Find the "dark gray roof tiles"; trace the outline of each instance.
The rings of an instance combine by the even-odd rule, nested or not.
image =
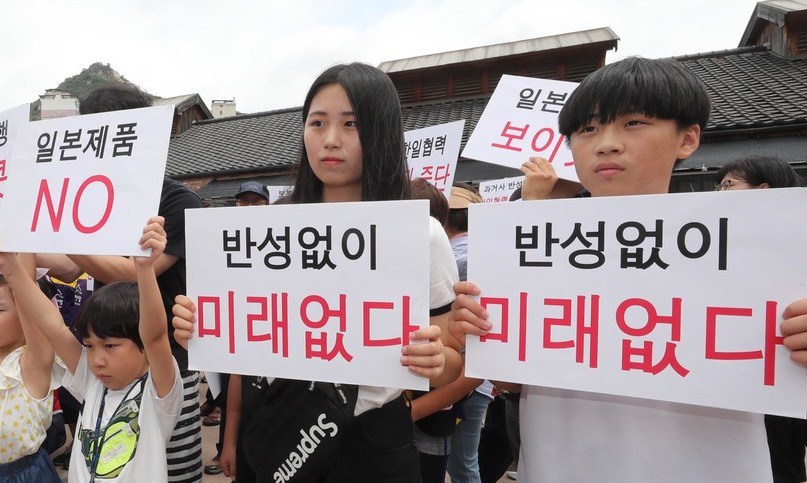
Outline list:
[[[706,131],[717,131],[778,126],[807,122],[807,59],[786,59],[775,55],[763,47],[744,47],[736,49],[681,57],[676,58],[701,79],[705,84],[713,102],[713,109]]]
[[[411,105],[406,105],[402,107],[404,130],[408,131],[456,121],[463,119],[466,121],[464,126],[461,149],[464,147],[471,133],[476,126],[486,105],[489,100],[489,96],[455,100],[448,100],[437,102],[427,102]]]
[[[298,158],[301,127],[301,107],[197,122],[186,132],[171,140],[166,171],[168,175],[180,178],[240,171],[283,170],[292,166]],[[486,97],[418,104],[402,107],[404,130],[411,130],[466,119],[462,143],[463,147],[489,99]]]
[[[301,129],[301,108],[293,108],[196,122],[189,130],[171,140],[169,150],[166,174],[170,176],[185,177],[232,172],[245,172],[272,169],[284,169],[293,165],[298,155]]]

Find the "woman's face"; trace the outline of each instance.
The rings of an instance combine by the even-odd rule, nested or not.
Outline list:
[[[716,188],[719,191],[740,190],[769,188],[768,183],[763,183],[759,185],[753,185],[736,174],[728,173],[723,178]]]
[[[330,84],[321,88],[312,99],[304,130],[304,141],[309,163],[315,175],[323,184],[323,201],[360,201],[362,192],[362,152],[355,115],[353,108],[343,87],[338,84]]]

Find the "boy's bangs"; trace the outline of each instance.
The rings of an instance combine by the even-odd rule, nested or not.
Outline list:
[[[635,113],[660,119],[675,120],[680,128],[699,123],[703,129],[708,118],[710,107],[708,96],[699,80],[681,64],[672,60],[652,60],[637,58],[628,58],[600,69],[588,76],[572,94],[559,116],[560,132],[567,136],[584,127],[593,120],[606,124],[612,122],[619,116]]]
[[[617,117],[630,114],[642,114],[646,116],[662,119],[679,119],[686,116],[686,112],[682,108],[679,98],[672,93],[668,86],[638,78],[628,79],[621,78],[616,82],[608,76],[581,88],[582,92],[575,91],[572,95],[577,94],[578,98],[568,121],[573,128],[567,129],[571,132],[577,131],[594,120],[602,124],[612,123]]]
[[[143,348],[139,332],[139,301],[137,284],[133,282],[117,282],[105,286],[94,292],[81,309],[79,313],[76,326],[77,331],[82,338],[88,337],[91,330],[100,339],[112,337],[130,339],[140,348]]]

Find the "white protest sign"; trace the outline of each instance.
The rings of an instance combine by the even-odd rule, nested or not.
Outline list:
[[[25,124],[16,137],[10,163],[13,168],[0,217],[0,245],[4,251],[112,255],[143,255],[138,242],[147,219],[157,214],[162,186],[173,114],[173,106],[160,106],[38,121]]]
[[[410,179],[422,178],[428,181],[439,189],[449,198],[456,168],[465,120],[461,120],[453,122],[405,132],[405,143]]]
[[[524,176],[519,176],[495,180],[483,181],[479,182],[479,192],[485,203],[505,203],[510,201],[510,197],[517,189],[521,188],[524,180]]]
[[[503,75],[467,143],[462,153],[463,157],[518,169],[529,157],[540,156],[551,162],[558,176],[573,181],[579,181],[574,168],[572,156],[563,136],[558,131],[557,117],[568,97],[578,84],[572,82]]]
[[[429,325],[429,217],[427,200],[337,203],[212,208],[186,211],[186,236],[191,242],[186,248],[188,293],[197,306],[197,330],[189,345],[189,367],[199,370],[427,390],[429,381],[413,374],[400,364],[401,347],[408,343],[410,331]]]
[[[807,369],[791,361],[777,329],[786,305],[807,295],[807,260],[802,252],[807,244],[807,225],[799,222],[807,201],[807,189],[759,190],[536,201],[507,204],[479,204],[470,206],[468,279],[482,288],[480,303],[488,309],[493,329],[483,338],[469,337],[466,364],[468,376],[551,387],[589,391],[804,418],[807,401]]]
[[[294,186],[286,186],[266,185],[269,195],[269,202],[270,204],[275,202],[279,199],[285,196],[289,196],[293,193]]]
[[[10,160],[15,136],[24,123],[29,122],[30,112],[30,104],[24,104],[0,113],[0,207],[5,196],[8,174],[8,163]]]

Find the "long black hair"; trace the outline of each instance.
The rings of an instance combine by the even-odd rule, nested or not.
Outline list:
[[[304,102],[302,113],[303,123],[305,123],[314,97],[324,86],[336,84],[344,87],[356,117],[358,133],[362,151],[362,201],[371,201],[410,199],[410,191],[405,152],[400,104],[397,92],[390,78],[377,68],[360,63],[334,65],[319,75],[310,88]],[[323,184],[315,175],[309,163],[305,143],[301,141],[301,153],[294,190],[291,196],[292,203],[310,203],[322,201]]]

